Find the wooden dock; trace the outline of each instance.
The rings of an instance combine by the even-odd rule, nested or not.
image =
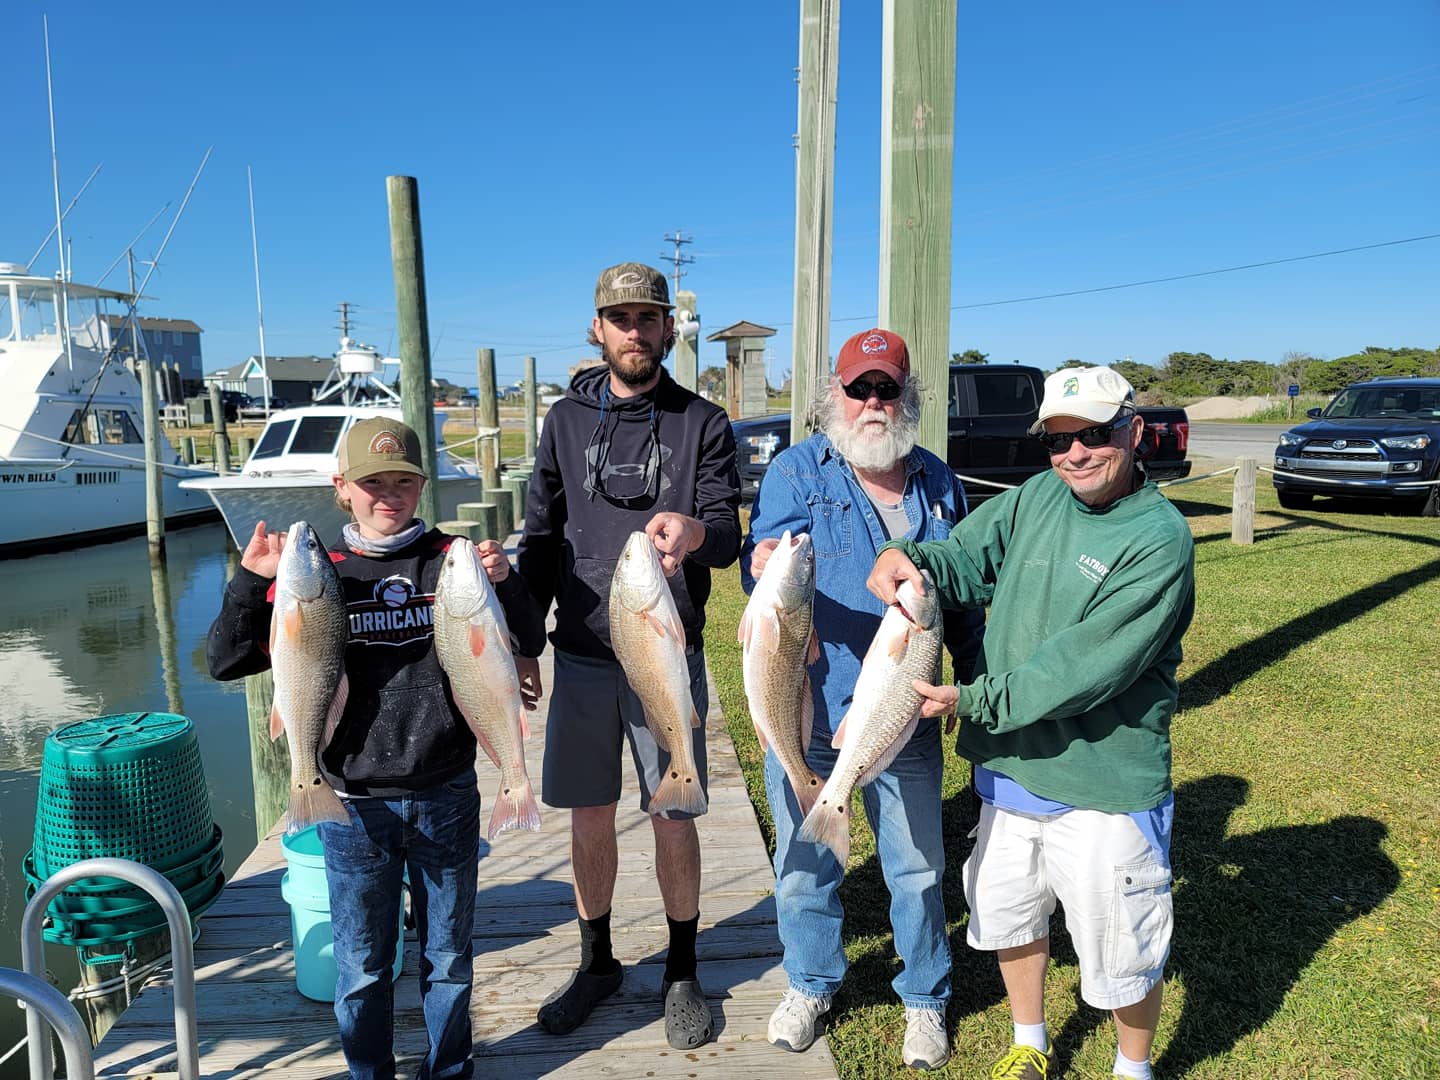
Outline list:
[[[492,846],[482,839],[475,927],[475,986],[472,1010],[477,1077],[739,1077],[834,1078],[835,1064],[824,1038],[801,1056],[777,1050],[765,1041],[766,1022],[786,986],[775,919],[772,870],[712,685],[707,726],[711,809],[698,823],[703,862],[698,971],[715,1015],[716,1039],[694,1051],[674,1051],[665,1040],[660,1000],[667,925],[654,876],[653,833],[639,804],[627,749],[624,770],[629,779],[618,812],[619,868],[612,923],[615,954],[625,966],[624,986],[570,1036],[554,1037],[537,1026],[534,1013],[545,996],[565,981],[579,954],[569,855],[569,814],[543,807],[540,833],[504,833]],[[195,952],[201,1074],[206,1077],[245,1077],[279,1069],[289,1078],[345,1076],[332,1005],[303,998],[295,988],[288,908],[279,891],[285,865],[276,830],[243,863],[217,903],[202,917]],[[142,992],[96,1049],[97,1076],[174,1076],[173,996],[168,983],[156,983]],[[417,982],[417,945],[411,930],[405,942],[404,970],[395,991],[395,1046],[400,1076],[412,1075],[426,1046]],[[545,704],[532,716],[527,758],[538,791],[545,715]],[[482,756],[479,770],[485,823],[498,775]],[[541,665],[547,691],[553,684],[549,649]]]

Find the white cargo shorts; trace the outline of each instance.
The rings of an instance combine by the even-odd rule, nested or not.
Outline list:
[[[1139,1003],[1161,979],[1169,951],[1173,926],[1171,871],[1165,854],[1155,849],[1128,814],[1079,809],[1042,817],[1007,810],[982,804],[974,848],[963,866],[963,886],[970,913],[967,940],[974,949],[991,951],[1022,946],[1046,938],[1057,899],[1064,908],[1067,928],[1079,961],[1082,998],[1093,1007],[1108,1010]]]

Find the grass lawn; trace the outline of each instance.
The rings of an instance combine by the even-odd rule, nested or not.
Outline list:
[[[1440,710],[1440,533],[1434,520],[1367,513],[1281,511],[1262,475],[1253,547],[1229,542],[1229,476],[1168,489],[1196,536],[1197,607],[1180,672],[1180,707],[1173,728],[1176,811],[1173,844],[1176,928],[1154,1061],[1157,1077],[1269,1077],[1320,1080],[1440,1077],[1440,775],[1432,726]],[[888,900],[868,828],[857,825],[843,897],[850,972],[838,1000],[832,1044],[843,1078],[898,1076],[904,1014],[889,985],[897,969],[888,926]],[[973,821],[962,760],[950,755],[943,788],[947,857],[946,899],[955,964],[950,1019],[956,1054],[943,1075],[979,1078],[1011,1042],[1010,1020],[994,958],[970,950],[964,941],[966,913],[959,877]],[[733,634],[745,600],[734,569],[718,575],[708,609],[707,657],[768,843],[774,847],[757,743],[749,721]],[[1079,1002],[1077,968],[1057,914],[1046,1014],[1066,1077],[1109,1077],[1116,1043],[1109,1018]]]

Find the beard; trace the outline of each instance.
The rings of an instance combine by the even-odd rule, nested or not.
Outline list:
[[[919,418],[919,397],[911,383],[902,394],[900,407],[893,416],[885,410],[865,410],[853,421],[847,423],[839,399],[839,390],[833,391],[827,406],[817,410],[821,429],[838,451],[853,468],[865,471],[879,471],[887,469],[910,453],[916,442]]]
[[[602,355],[611,372],[627,387],[638,389],[647,385],[656,377],[663,360],[663,356],[644,341],[628,347],[633,350],[617,354],[607,347],[602,347]]]

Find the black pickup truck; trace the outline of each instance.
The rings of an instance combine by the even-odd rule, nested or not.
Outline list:
[[[1014,486],[1049,467],[1048,455],[1028,430],[1038,412],[1044,377],[1038,368],[1019,365],[956,365],[949,367],[947,464],[962,476]],[[1153,480],[1188,476],[1192,464],[1186,460],[1190,421],[1182,408],[1140,407],[1147,426],[1139,452]],[[752,501],[768,463],[790,443],[790,413],[761,416],[733,421],[743,501]],[[965,482],[966,498],[972,506],[1003,489]]]

